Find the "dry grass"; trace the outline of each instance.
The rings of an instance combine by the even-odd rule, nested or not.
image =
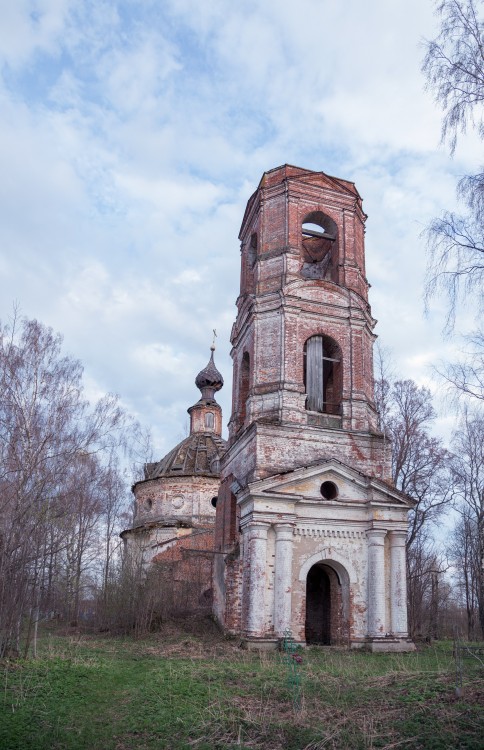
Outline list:
[[[36,662],[5,665],[4,709],[8,720],[0,721],[0,747],[15,750],[242,750],[334,750],[410,748],[417,750],[482,750],[484,683],[481,673],[466,678],[463,698],[455,697],[454,669],[451,647],[445,644],[413,654],[375,655],[331,649],[307,649],[302,657],[300,704],[296,710],[284,660],[277,653],[250,653],[239,648],[238,640],[225,639],[210,620],[166,623],[161,631],[142,641],[75,632],[51,633],[44,636],[41,658]]]

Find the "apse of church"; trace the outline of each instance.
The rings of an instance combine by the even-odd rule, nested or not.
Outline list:
[[[372,354],[375,321],[371,315],[365,271],[364,238],[365,213],[354,183],[286,165],[265,173],[246,209],[241,228],[241,285],[232,335],[233,389],[228,448],[221,461],[221,480],[215,520],[214,607],[216,617],[227,631],[242,635],[249,647],[273,647],[288,628],[298,642],[366,646],[374,650],[412,650],[407,631],[405,553],[407,516],[413,502],[391,485],[388,447],[378,429],[374,402]]]

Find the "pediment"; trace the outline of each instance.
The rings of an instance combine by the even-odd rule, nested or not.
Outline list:
[[[333,177],[322,172],[310,173],[312,172],[305,172],[300,176],[296,176],[296,178],[299,182],[303,182],[307,184],[313,184],[319,187],[342,191],[349,194],[354,197],[359,195],[354,184],[348,181]]]
[[[272,499],[293,500],[297,502],[314,501],[336,503],[364,504],[369,503],[412,507],[414,503],[408,496],[379,479],[367,476],[335,459],[331,458],[311,466],[302,467],[286,473],[272,476],[249,485],[250,495],[265,496]]]

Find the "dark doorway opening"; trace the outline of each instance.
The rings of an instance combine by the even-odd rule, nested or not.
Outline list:
[[[342,619],[342,598],[340,581],[334,569],[321,563],[317,563],[308,572],[306,587],[306,620],[305,627],[306,643],[311,644],[333,645],[341,641]]]
[[[330,635],[331,610],[330,581],[327,573],[323,566],[315,565],[310,570],[307,577],[306,594],[306,642],[311,643],[330,644],[331,640]]]

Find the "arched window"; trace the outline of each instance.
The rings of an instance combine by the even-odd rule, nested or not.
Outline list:
[[[241,427],[244,424],[246,416],[246,404],[249,393],[250,363],[250,356],[248,352],[245,352],[242,359],[240,375],[239,402],[240,423]]]
[[[214,414],[211,412],[207,412],[205,415],[205,427],[208,429],[213,429],[214,427]]]
[[[342,376],[341,353],[337,343],[329,337],[321,335],[316,335],[307,340],[304,349],[304,379],[307,396],[306,403],[306,410],[313,411],[339,416],[341,409]]]
[[[252,233],[249,244],[248,254],[250,269],[255,265],[257,259],[257,255],[258,241],[257,233]]]
[[[331,218],[319,211],[315,211],[307,215],[302,222],[302,254],[303,260],[302,275],[307,278],[324,279],[331,279],[333,274],[336,263],[335,253],[337,253],[337,225]]]

